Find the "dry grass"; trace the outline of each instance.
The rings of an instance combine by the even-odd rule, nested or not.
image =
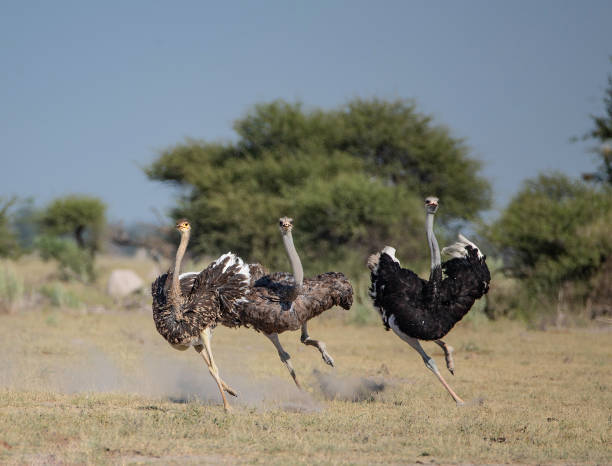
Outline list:
[[[611,333],[582,329],[553,332],[529,331],[509,321],[492,324],[473,321],[460,324],[447,339],[456,349],[456,375],[449,382],[469,404],[458,409],[412,349],[379,326],[349,327],[334,319],[312,324],[311,335],[325,340],[338,365],[336,370],[326,367],[315,349],[301,345],[297,333],[280,336],[306,388],[306,394],[294,388],[272,345],[263,336],[250,330],[217,329],[212,347],[224,378],[241,392],[230,415],[223,412],[218,393],[200,358],[192,351],[174,352],[156,332],[149,314],[140,312],[92,313],[52,310],[0,315],[0,350],[3,356],[0,368],[0,463],[194,463],[269,463],[284,464],[461,462],[480,463],[609,463],[612,459],[612,408]],[[441,366],[444,358],[437,346],[425,344]]]

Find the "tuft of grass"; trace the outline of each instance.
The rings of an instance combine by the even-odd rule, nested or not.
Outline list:
[[[24,292],[24,284],[21,278],[16,272],[13,266],[6,262],[0,263],[0,312],[12,312],[20,302],[22,300]]]
[[[54,282],[41,286],[39,290],[42,295],[48,299],[52,306],[63,308],[67,307],[70,308],[78,308],[81,304],[81,303],[77,296],[71,291],[67,289],[61,283],[55,282]]]

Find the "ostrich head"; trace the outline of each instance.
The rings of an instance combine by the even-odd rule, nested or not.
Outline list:
[[[425,199],[426,212],[432,214],[436,213],[438,207],[438,203],[439,199],[438,198],[433,196],[430,196]]]
[[[189,222],[187,219],[183,218],[176,221],[176,229],[181,233],[190,231],[191,227]]]
[[[283,235],[288,233],[292,231],[293,225],[293,219],[288,217],[283,217],[279,219],[279,226],[280,230]]]

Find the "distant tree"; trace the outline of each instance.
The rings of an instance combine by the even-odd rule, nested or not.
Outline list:
[[[612,191],[606,187],[594,187],[559,174],[541,176],[525,182],[523,188],[514,198],[488,232],[490,239],[504,252],[509,270],[535,292],[554,292],[566,282],[586,282],[612,254],[612,243],[609,239],[609,231],[612,224]]]
[[[81,249],[87,249],[93,254],[99,249],[101,236],[105,223],[105,204],[97,198],[88,196],[72,195],[53,200],[42,213],[40,221],[44,233],[50,235],[71,235]]]
[[[612,184],[612,74],[608,74],[608,87],[605,92],[604,98],[605,112],[604,116],[591,116],[594,123],[594,128],[585,137],[585,139],[594,139],[598,141],[599,145],[593,149],[600,159],[601,163],[596,172],[586,173],[582,176],[585,180],[598,182]]]
[[[26,199],[20,199],[13,212],[11,222],[17,235],[17,240],[22,251],[28,251],[32,249],[35,237],[39,234],[40,226],[40,212],[34,205],[34,201],[31,197]]]
[[[461,140],[451,137],[447,129],[433,124],[431,118],[418,113],[413,102],[401,100],[390,102],[373,99],[353,101],[337,110],[327,111],[319,110],[305,111],[300,103],[292,104],[280,101],[256,105],[252,112],[235,122],[234,127],[239,137],[234,144],[219,144],[191,140],[166,150],[145,171],[151,179],[175,183],[184,188],[184,194],[172,215],[189,217],[194,225],[193,253],[216,253],[231,249],[251,259],[276,267],[286,263],[276,223],[279,216],[288,215],[296,219],[296,242],[307,268],[352,257],[361,269],[366,254],[387,243],[402,249],[401,257],[409,259],[423,258],[423,197],[432,194],[439,195],[444,207],[441,211],[441,221],[472,220],[490,206],[490,186],[478,173],[480,164],[468,156],[468,149]]]
[[[18,242],[10,221],[9,210],[17,200],[14,196],[13,198],[6,200],[0,198],[0,257],[13,256],[17,254],[18,250]]]
[[[441,218],[472,220],[491,206],[491,193],[489,183],[477,174],[481,167],[480,161],[469,157],[469,150],[462,140],[451,136],[447,127],[434,124],[432,117],[418,112],[414,101],[402,100],[387,101],[376,99],[356,99],[336,110],[304,112],[300,103],[292,104],[280,101],[256,105],[252,113],[234,123],[234,127],[240,138],[233,152],[237,156],[257,156],[268,150],[291,152],[299,150],[331,154],[341,151],[363,161],[362,170],[369,176],[375,176],[387,184],[406,186],[412,192],[423,198],[434,193],[443,200],[445,208]]]
[[[105,214],[106,206],[102,201],[94,197],[78,195],[72,195],[53,200],[39,215],[42,235],[36,238],[35,245],[44,260],[55,259],[58,264],[62,278],[67,279],[75,278],[84,281],[90,281],[95,278],[94,263],[95,253],[99,250],[102,232],[105,226]]]

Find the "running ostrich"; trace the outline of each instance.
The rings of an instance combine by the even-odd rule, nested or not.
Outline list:
[[[187,219],[182,219],[175,223],[181,238],[176,254],[174,266],[166,273],[158,277],[152,284],[153,305],[152,303],[153,318],[158,331],[174,349],[183,351],[192,346],[203,358],[219,388],[226,412],[230,407],[223,391],[237,397],[236,392],[221,379],[211,351],[211,343],[212,329],[219,323],[230,327],[239,325],[238,316],[232,310],[235,305],[243,299],[248,290],[250,279],[249,268],[240,258],[231,253],[224,254],[202,271],[179,274],[182,260],[188,244],[191,228]]]
[[[292,236],[293,218],[283,217],[278,220],[284,245],[292,267],[293,275],[281,272],[266,275],[261,264],[250,264],[251,288],[245,300],[241,300],[236,306],[241,324],[261,332],[275,345],[281,361],[285,364],[297,387],[301,388],[290,360],[290,356],[281,345],[278,334],[289,330],[293,331],[301,328],[301,342],[306,345],[314,346],[319,350],[325,363],[333,367],[335,360],[327,353],[325,343],[308,336],[307,321],[336,305],[349,310],[353,301],[353,290],[348,280],[342,273],[328,272],[312,278],[304,278],[302,265],[294,245]]]
[[[463,401],[445,381],[432,358],[425,353],[418,340],[434,341],[444,350],[447,368],[454,375],[452,348],[441,340],[470,309],[474,303],[489,290],[490,274],[483,256],[476,245],[460,234],[458,242],[443,249],[442,253],[451,255],[451,259],[442,264],[438,244],[433,231],[434,216],[438,207],[438,197],[429,197],[425,200],[426,212],[426,232],[431,255],[431,271],[429,281],[419,278],[414,272],[400,267],[399,261],[395,256],[395,249],[388,245],[380,252],[369,257],[368,266],[371,271],[371,280],[370,295],[379,311],[386,329],[391,329],[421,355],[426,366],[434,373],[457,404],[462,405]],[[446,276],[443,280],[443,271]]]

